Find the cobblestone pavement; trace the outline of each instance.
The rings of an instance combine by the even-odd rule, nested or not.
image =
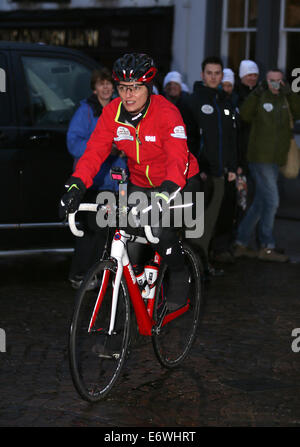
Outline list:
[[[129,358],[122,378],[105,401],[92,405],[81,400],[74,390],[68,368],[67,345],[68,326],[75,295],[66,280],[70,258],[60,255],[1,259],[0,326],[6,333],[6,352],[0,352],[0,427],[195,427],[208,426],[230,427],[239,426],[300,426],[299,382],[300,352],[293,352],[292,343],[300,347],[292,333],[293,329],[300,327],[300,237],[297,232],[300,223],[279,221],[276,228],[281,244],[292,257],[292,263],[284,264],[269,263],[255,260],[241,260],[234,265],[228,266],[224,277],[216,278],[205,288],[205,314],[193,349],[185,364],[176,371],[166,371],[158,364],[149,341],[143,340]]]

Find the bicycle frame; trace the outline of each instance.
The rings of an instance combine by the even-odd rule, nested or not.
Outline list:
[[[142,237],[135,237],[128,234],[122,230],[116,230],[111,247],[111,258],[117,260],[117,270],[113,293],[111,311],[109,330],[109,335],[113,334],[118,300],[118,296],[121,279],[123,273],[128,289],[129,293],[136,317],[139,333],[146,336],[151,336],[158,322],[153,320],[154,298],[149,299],[146,306],[143,299],[131,264],[128,255],[126,246],[128,241],[134,241],[139,243],[148,244],[147,239]],[[110,271],[106,270],[104,274],[89,326],[89,331],[91,331],[94,323],[107,287]],[[182,314],[189,308],[189,303],[180,309],[165,316],[160,324],[161,327]],[[156,252],[155,259],[160,267],[161,262],[161,256]]]
[[[146,307],[139,288],[138,283],[128,256],[127,249],[127,242],[132,241],[144,244],[153,243],[157,243],[159,240],[153,237],[150,226],[145,227],[145,237],[139,237],[128,234],[123,230],[116,230],[114,236],[111,247],[110,258],[116,261],[117,265],[117,269],[112,300],[109,330],[109,335],[113,334],[118,300],[118,296],[121,279],[123,274],[126,282],[130,298],[135,312],[138,328],[141,335],[151,336],[154,331],[159,331],[159,329],[170,321],[178,317],[187,311],[189,307],[189,299],[186,305],[173,312],[166,314],[166,312],[162,313],[161,321],[154,321],[153,316],[154,302],[155,298],[149,299]],[[94,324],[104,296],[109,279],[110,271],[106,270],[103,276],[100,288],[93,311],[89,325],[88,332],[92,330]],[[75,221],[75,212],[69,215],[69,225],[72,232],[75,236],[82,237],[84,232],[77,229]],[[81,204],[78,210],[98,212],[98,204]],[[160,255],[156,252],[155,254],[157,263],[160,267],[161,261]]]

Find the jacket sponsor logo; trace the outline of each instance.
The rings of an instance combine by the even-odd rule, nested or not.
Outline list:
[[[185,130],[183,126],[177,126],[173,129],[173,133],[171,133],[171,136],[175,138],[183,139],[187,139],[187,137],[185,133]]]
[[[264,102],[263,107],[267,112],[271,112],[273,109],[274,108],[272,103],[265,103]]]
[[[114,138],[115,141],[128,140],[129,140],[133,141],[134,140],[133,136],[131,136],[129,129],[126,128],[122,126],[119,126],[117,130],[117,137]]]
[[[212,114],[214,112],[214,108],[210,105],[208,104],[206,104],[201,107],[201,111],[205,114]]]
[[[156,136],[145,136],[145,141],[150,142],[155,142],[156,140]]]

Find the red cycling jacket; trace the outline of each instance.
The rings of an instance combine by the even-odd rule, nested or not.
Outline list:
[[[84,154],[78,162],[73,176],[80,178],[88,189],[92,184],[94,176],[98,173],[100,167],[110,153],[113,141],[117,145],[118,149],[124,152],[128,158],[128,167],[130,174],[130,180],[134,185],[151,188],[160,186],[165,181],[171,181],[183,188],[187,179],[199,173],[198,161],[188,150],[185,128],[180,112],[173,104],[160,95],[152,95],[150,103],[144,116],[136,128],[129,124],[120,121],[121,99],[117,98],[112,101],[105,107],[89,140]]]

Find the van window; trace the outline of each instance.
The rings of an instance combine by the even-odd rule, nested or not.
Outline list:
[[[5,54],[0,52],[0,126],[5,126],[11,124],[11,115],[9,91],[8,92],[9,87],[8,83],[7,68]]]
[[[46,57],[31,57],[23,56],[22,59],[29,91],[30,103],[32,119],[34,125],[66,125],[71,118],[80,101],[91,94],[90,84],[91,70],[83,65],[75,61],[66,59]]]

